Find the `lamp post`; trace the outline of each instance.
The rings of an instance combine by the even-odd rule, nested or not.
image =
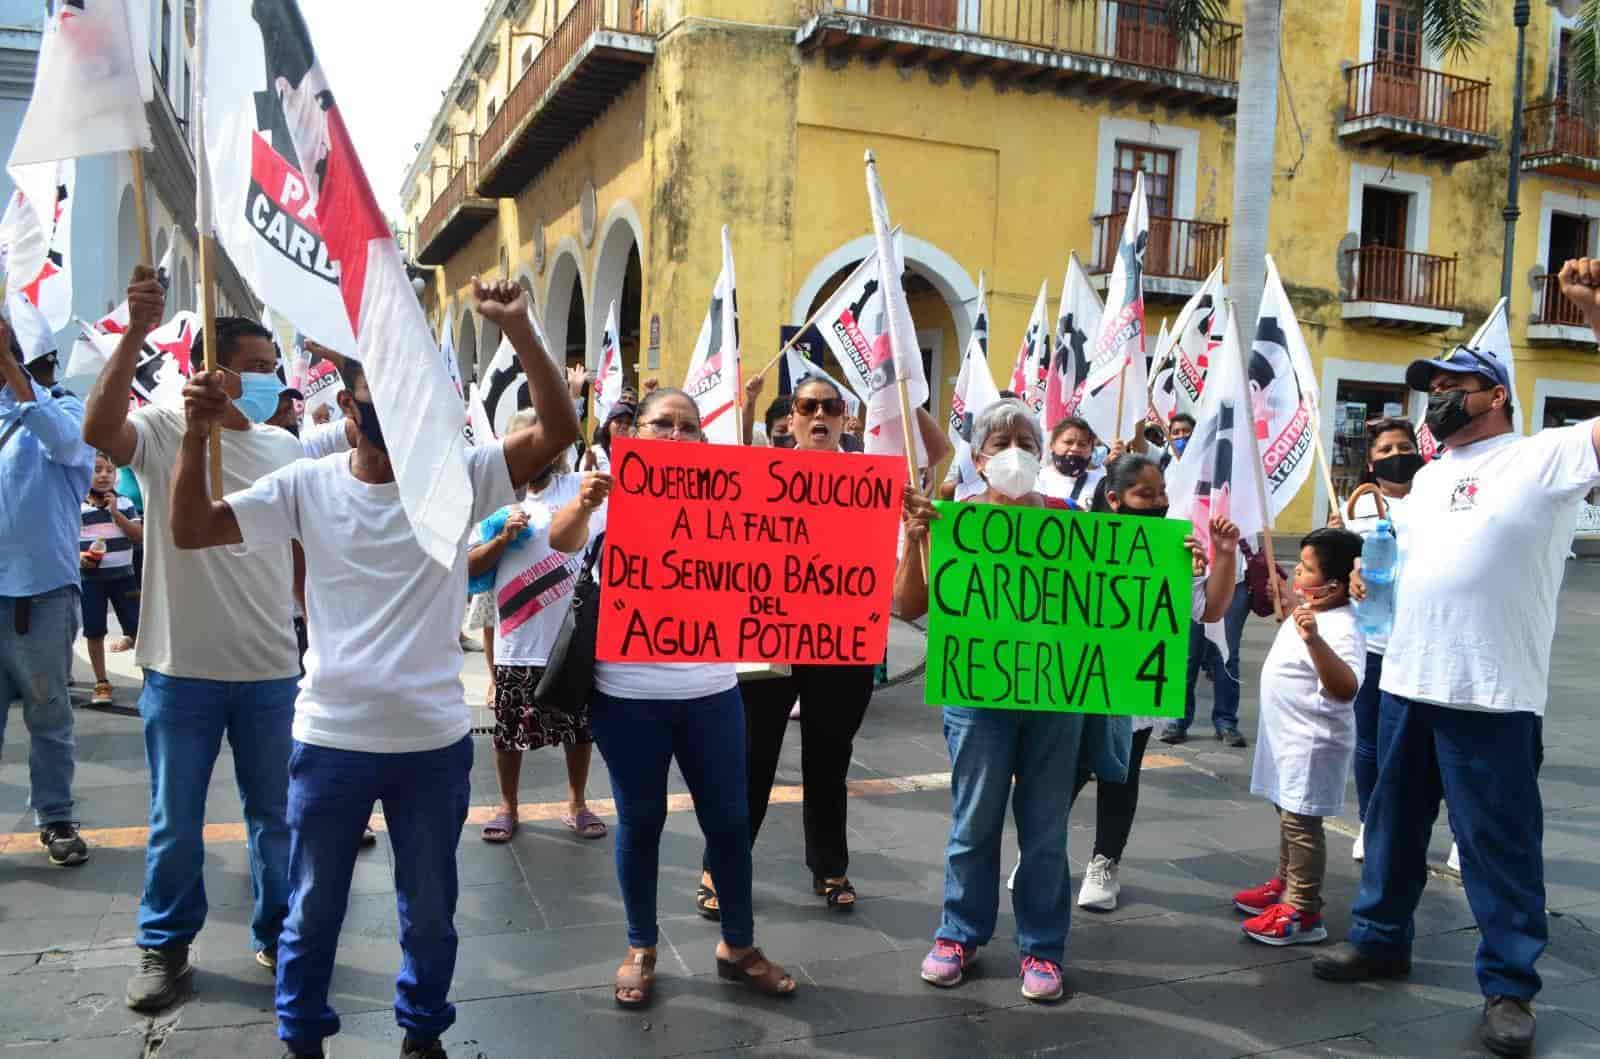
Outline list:
[[[1520,215],[1519,200],[1524,98],[1525,36],[1530,14],[1529,0],[1514,0],[1513,19],[1516,30],[1516,54],[1506,202],[1503,212],[1505,228],[1500,296],[1509,299],[1511,295],[1516,228]]]

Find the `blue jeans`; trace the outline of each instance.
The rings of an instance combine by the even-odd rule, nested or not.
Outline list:
[[[436,1040],[454,1023],[456,1012],[448,997],[456,962],[458,938],[453,919],[458,895],[457,848],[469,805],[473,745],[469,735],[447,747],[425,752],[381,754],[339,750],[295,742],[289,764],[290,872],[295,884],[279,947],[276,1001],[279,1037],[293,1053],[321,1054],[323,1039],[338,1033],[340,1023],[327,998],[361,838],[375,802],[381,800],[392,847],[402,963],[396,982],[396,1022],[416,1041]]]
[[[289,831],[285,818],[291,731],[298,679],[235,683],[172,677],[147,669],[139,703],[151,786],[150,826],[143,893],[138,915],[137,945],[148,949],[190,943],[205,923],[208,908],[203,878],[206,794],[224,734],[228,737],[245,820],[254,898],[251,927],[256,950],[275,947],[288,906]]]
[[[1354,775],[1358,799],[1359,819],[1365,823],[1373,791],[1378,779],[1380,709],[1381,695],[1380,687],[1383,656],[1369,651],[1366,657],[1365,675],[1354,703],[1356,727],[1356,743],[1354,757]]]
[[[617,874],[626,912],[629,946],[645,948],[658,944],[657,895],[660,837],[666,820],[668,768],[674,757],[693,800],[696,816],[705,840],[705,864],[715,882],[721,913],[721,935],[730,948],[753,946],[752,862],[748,807],[745,716],[738,688],[702,698],[682,700],[637,700],[616,698],[596,692],[590,701],[590,725],[609,772],[618,818],[615,848]]]
[[[1210,675],[1214,686],[1212,716],[1213,727],[1219,731],[1237,728],[1240,702],[1240,647],[1243,630],[1250,613],[1247,582],[1237,584],[1232,599],[1223,619],[1224,636],[1229,652],[1229,660],[1223,665],[1218,649],[1204,636],[1204,626],[1198,622],[1192,622],[1188,665],[1185,716],[1179,728],[1186,730],[1193,723],[1196,712],[1196,688],[1202,664]]]
[[[944,707],[944,730],[952,761],[952,827],[946,850],[946,872],[941,921],[936,936],[972,947],[990,942],[997,920],[1001,871],[1001,843],[1008,800],[1012,806],[1022,856],[1011,899],[1017,925],[1017,944],[1022,953],[1062,963],[1070,920],[1072,896],[1067,857],[1068,820],[1078,769],[1083,717],[1077,714],[963,707]]]
[[[0,747],[12,702],[23,702],[23,720],[29,735],[30,800],[37,826],[75,821],[72,788],[75,770],[74,721],[69,693],[73,645],[78,633],[78,589],[68,585],[28,601],[28,633],[17,635],[16,599],[0,596]]]
[[[1543,812],[1537,780],[1541,722],[1533,713],[1485,713],[1419,703],[1385,693],[1382,697],[1379,774],[1366,821],[1366,851],[1359,894],[1353,908],[1349,940],[1372,954],[1407,956],[1414,938],[1414,913],[1427,879],[1426,851],[1442,797],[1447,801],[1451,826],[1460,850],[1463,886],[1481,934],[1475,968],[1482,993],[1531,999],[1542,986],[1534,965],[1548,942],[1542,855]]]

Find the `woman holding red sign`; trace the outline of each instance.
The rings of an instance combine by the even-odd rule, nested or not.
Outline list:
[[[629,954],[616,973],[614,995],[618,1005],[636,1009],[649,1003],[653,992],[658,934],[656,907],[660,837],[666,820],[668,770],[674,758],[687,784],[706,843],[706,860],[721,885],[721,939],[715,951],[719,975],[773,996],[791,996],[797,984],[780,966],[767,960],[753,942],[752,871],[745,771],[745,714],[732,663],[620,663],[596,661],[589,724],[608,767],[619,821],[616,831],[617,872],[628,923]],[[637,408],[634,436],[685,443],[705,440],[694,400],[681,390],[662,387],[647,393]],[[569,554],[586,551],[591,528],[603,535],[611,475],[588,472],[580,487],[578,502],[557,512],[550,529],[550,547]]]
[[[795,665],[772,675],[740,681],[746,724],[746,764],[748,783],[749,840],[752,848],[767,811],[792,705],[799,701],[802,744],[803,819],[807,867],[811,870],[813,890],[833,910],[850,911],[857,897],[848,876],[847,805],[846,778],[853,751],[853,740],[863,721],[874,687],[875,665]],[[840,452],[848,408],[842,392],[827,378],[812,376],[802,381],[793,392],[787,433],[797,451]],[[696,903],[702,915],[715,920],[721,912],[708,853]]]

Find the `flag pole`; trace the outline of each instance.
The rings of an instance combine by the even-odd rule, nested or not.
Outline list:
[[[209,373],[216,371],[217,335],[214,246],[212,236],[214,228],[211,199],[210,176],[205,144],[207,106],[205,92],[196,91],[199,134],[196,139],[198,159],[197,172],[197,227],[204,354],[204,370]],[[224,494],[220,424],[214,424],[208,440],[210,492],[213,501],[220,500]],[[199,85],[205,85],[208,28],[207,17],[208,0],[196,0],[196,62],[199,72]],[[142,157],[136,163],[136,172],[143,171]],[[142,186],[142,181],[136,181],[136,187]]]
[[[1320,413],[1314,412],[1312,418],[1312,425],[1316,459],[1323,478],[1323,483],[1327,490],[1330,509],[1335,518],[1341,518],[1339,511],[1339,498],[1331,474],[1331,470],[1321,435],[1320,426]]]
[[[153,254],[146,182],[146,169],[144,151],[134,148],[129,153],[132,169],[132,179],[136,222],[141,262],[152,266],[156,264]]]
[[[808,319],[784,344],[773,358],[751,379],[762,378],[774,368],[784,357],[789,350],[795,346],[798,341],[810,327],[812,320]]]

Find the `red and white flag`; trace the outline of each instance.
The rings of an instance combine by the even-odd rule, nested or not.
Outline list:
[[[739,330],[735,273],[729,230],[725,224],[722,229],[722,266],[693,353],[684,389],[695,401],[701,417],[703,432],[708,441],[727,444],[740,444],[738,421],[741,396],[739,350]]]
[[[596,426],[605,423],[612,409],[621,399],[624,373],[619,340],[619,328],[617,307],[614,300],[610,305],[602,338],[597,378],[595,384],[595,403],[594,418]]]
[[[119,151],[149,150],[153,142],[144,104],[154,98],[148,44],[149,0],[58,0],[47,6],[32,97],[16,137],[9,164],[16,166]]]
[[[904,383],[907,410],[925,406],[931,396],[902,281],[905,267],[900,240],[895,238],[874,157],[870,150],[865,154],[865,177],[872,218],[887,327],[882,338],[887,340],[887,356],[878,361],[874,390],[868,402],[863,449],[869,454],[906,455],[908,437],[913,460],[919,468],[927,466],[927,453],[916,424],[907,422],[900,400],[899,386]]]
[[[131,403],[135,406],[153,405],[176,409],[182,407],[182,388],[194,369],[192,347],[201,330],[201,320],[195,312],[179,311],[170,321],[148,334],[141,349],[130,388]],[[84,323],[79,341],[74,348],[69,375],[76,382],[90,382],[115,353],[121,334]]]
[[[1050,329],[1047,320],[1047,293],[1048,281],[1043,281],[1018,350],[1009,388],[1037,414],[1044,415],[1051,355]]]
[[[407,275],[392,233],[373,193],[295,0],[232,0],[203,6],[198,34],[201,143],[201,235],[213,226],[225,250],[259,297],[308,336],[363,363],[380,419],[407,427],[385,434],[404,507],[422,550],[445,567],[454,564],[466,532],[472,497],[464,460],[464,411]]]
[[[41,312],[54,330],[64,329],[72,317],[72,225],[75,203],[76,160],[68,159],[7,167],[16,186],[0,221],[0,268],[5,269],[7,290],[19,291]]]
[[[1070,257],[1063,284],[1041,419],[1041,424],[1047,436],[1054,427],[1077,407],[1089,367],[1089,344],[1098,332],[1103,312],[1103,305],[1077,255],[1074,251]]]
[[[1311,357],[1271,255],[1266,256],[1266,285],[1260,305],[1256,334],[1247,369],[1247,384],[1251,405],[1251,417],[1263,464],[1270,519],[1283,511],[1311,475],[1314,459],[1314,436],[1320,398]]]
[[[1179,315],[1171,335],[1168,353],[1169,372],[1164,372],[1152,389],[1152,402],[1165,421],[1175,414],[1184,413],[1197,416],[1212,352],[1221,344],[1224,324],[1224,288],[1222,274],[1223,265],[1220,261],[1200,289],[1188,301]]]
[[[1090,350],[1090,362],[1075,411],[1089,423],[1104,444],[1133,438],[1147,414],[1145,309],[1143,291],[1143,265],[1149,238],[1149,224],[1143,171],[1139,171],[1127,210],[1127,216],[1108,284],[1105,309]]]
[[[1001,399],[992,375],[987,354],[987,310],[984,302],[982,280],[980,276],[979,299],[975,322],[952,394],[948,431],[953,445],[959,450],[970,443],[972,423],[989,405]]]

